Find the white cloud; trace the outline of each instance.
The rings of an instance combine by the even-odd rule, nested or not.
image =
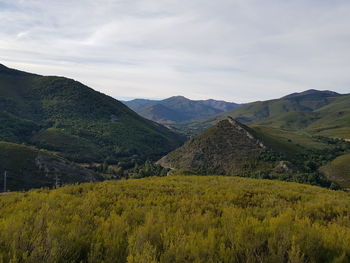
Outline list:
[[[349,46],[350,2],[343,0],[328,1],[324,0],[297,1],[259,0],[189,0],[137,0],[133,1],[115,0],[83,0],[77,1],[59,0],[0,0],[0,17],[2,24],[0,31],[0,62],[13,67],[42,74],[62,75],[76,79],[96,89],[115,97],[138,97],[159,98],[182,94],[194,99],[213,98],[242,102],[279,97],[292,92],[313,88],[318,89],[330,89],[340,92],[350,92],[350,51]]]

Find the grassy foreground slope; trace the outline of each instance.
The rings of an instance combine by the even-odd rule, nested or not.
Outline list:
[[[0,196],[0,262],[126,262],[130,263],[183,262],[267,262],[322,263],[333,262],[350,262],[350,197],[349,193],[326,190],[322,188],[292,183],[231,177],[209,176],[170,176],[161,178],[107,182],[63,187],[56,190],[35,190],[25,193],[14,193]]]

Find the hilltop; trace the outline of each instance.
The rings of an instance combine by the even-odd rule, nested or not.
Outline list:
[[[205,171],[206,173],[233,174],[237,174],[251,168],[258,168],[259,166],[257,159],[260,154],[266,149],[265,145],[250,133],[249,128],[231,118],[229,118],[220,122],[216,125],[203,132],[199,136],[192,138],[182,146],[161,159],[158,163],[164,167],[180,169],[184,169],[198,171]]]
[[[50,76],[42,76],[11,69],[1,65],[0,72],[0,140],[16,143],[23,143],[56,152],[70,160],[83,163],[100,162],[107,160],[111,163],[127,163],[151,159],[156,159],[179,146],[183,142],[183,138],[163,126],[143,118],[131,110],[122,103],[108,96],[98,92],[76,81],[62,77]]]
[[[162,100],[152,100],[138,99],[122,102],[145,118],[164,124],[170,124],[194,120],[204,118],[215,115],[219,113],[231,110],[240,106],[240,105],[235,103],[210,99],[208,100],[191,100],[182,96],[175,96]]]

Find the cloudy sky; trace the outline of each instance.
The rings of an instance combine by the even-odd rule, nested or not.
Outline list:
[[[294,92],[309,89],[328,89],[350,94],[350,0],[139,0],[0,0],[0,62],[8,66],[45,75],[60,75],[76,79],[93,88],[119,99],[132,98],[163,98],[175,95],[182,95],[194,99],[212,98],[238,102],[245,102],[279,97]]]

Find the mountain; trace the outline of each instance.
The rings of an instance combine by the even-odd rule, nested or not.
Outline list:
[[[213,117],[186,123],[173,125],[178,130],[188,134],[195,134],[213,125],[228,116],[230,116],[244,123],[252,123],[284,129],[291,130],[297,130],[304,129],[312,134],[344,138],[350,138],[350,96],[328,91],[309,90],[301,93],[296,93],[277,99],[265,101],[260,101],[247,104],[233,110],[219,114]]]
[[[122,101],[122,103],[123,103],[129,107],[131,109],[136,112],[139,112],[148,107],[153,105],[158,104],[158,102],[157,100],[139,99],[133,99],[135,100],[126,101]]]
[[[304,133],[289,131],[267,126],[257,125],[253,125],[247,126],[229,117],[227,119],[220,121],[215,125],[188,140],[184,145],[163,157],[157,163],[163,167],[173,169],[175,173],[180,173],[186,171],[199,174],[220,174],[275,179],[315,184],[326,186],[331,184],[329,180],[317,172],[319,168],[345,153],[350,152],[350,144],[341,140],[329,139],[314,137]],[[328,179],[333,179],[329,175]]]
[[[184,121],[185,117],[177,111],[167,107],[162,104],[154,104],[142,110],[139,114],[148,119],[153,120],[157,120],[157,122],[162,123],[175,122],[179,122]]]
[[[160,123],[167,124],[189,121],[204,118],[215,115],[219,113],[237,108],[239,104],[229,102],[213,100],[191,100],[181,96],[176,96],[161,100],[153,100],[137,99],[123,102],[129,107],[144,117]]]
[[[100,162],[107,160],[111,163],[128,162],[137,160],[156,159],[179,146],[183,142],[183,138],[161,125],[143,118],[131,110],[122,103],[108,96],[98,92],[76,81],[62,77],[50,76],[42,76],[11,69],[1,65],[0,70],[0,140],[16,143],[23,143],[56,152],[69,160],[83,163]]]
[[[277,115],[282,114],[289,112],[311,112],[316,110],[333,102],[338,98],[343,96],[337,93],[331,93],[328,91],[322,91],[310,90],[298,94],[294,94],[283,97],[279,99],[270,100],[266,101],[260,101],[248,104],[237,109],[226,113],[223,115],[228,115],[240,120],[246,123],[257,122]]]
[[[257,139],[249,132],[249,128],[230,118],[222,121],[205,131],[197,137],[191,139],[181,147],[161,159],[158,163],[164,167],[171,168],[204,171],[209,171],[209,173],[216,173],[223,174],[244,172],[247,165],[255,163],[259,155],[266,149],[265,145]]]
[[[304,92],[294,93],[290,94],[283,97],[281,98],[288,99],[300,97],[310,96],[314,98],[315,97],[327,97],[338,96],[341,94],[331,91],[327,90],[321,91],[313,89],[309,89],[311,90],[302,91]]]
[[[217,100],[209,99],[207,100],[202,100],[198,102],[200,102],[204,105],[207,105],[218,110],[222,110],[220,111],[225,112],[231,110],[232,110],[240,106],[242,104],[240,104],[229,102]]]
[[[101,181],[102,177],[91,171],[83,168],[56,155],[33,147],[5,142],[0,142],[0,168],[1,174],[0,186],[1,192],[4,188],[3,172],[7,171],[7,185],[6,190],[10,191],[27,190],[32,188],[47,187],[53,187],[57,182],[59,185],[66,184],[70,184],[80,182],[90,182]]]

